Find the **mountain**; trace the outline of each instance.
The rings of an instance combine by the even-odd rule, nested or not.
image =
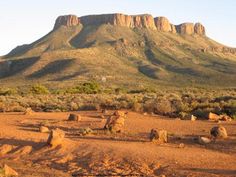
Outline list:
[[[6,55],[0,58],[0,82],[7,85],[20,85],[38,82],[60,87],[72,85],[82,81],[93,80],[98,82],[102,82],[106,85],[132,86],[137,87],[162,85],[195,86],[211,86],[232,87],[236,86],[236,49],[222,45],[207,37],[205,27],[199,23],[185,23],[177,25],[171,24],[167,18],[163,17],[157,17],[155,18],[148,14],[138,15],[110,14],[103,15],[92,15],[79,17],[72,15],[60,16],[56,20],[53,30],[39,40],[27,45],[18,46]]]

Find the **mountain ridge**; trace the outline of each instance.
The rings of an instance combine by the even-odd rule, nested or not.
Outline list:
[[[132,28],[143,28],[165,32],[177,33],[184,34],[192,35],[193,34],[204,35],[206,34],[205,27],[200,23],[199,22],[195,24],[191,23],[183,23],[178,25],[174,25],[170,23],[168,19],[165,17],[155,17],[155,19],[152,15],[148,14],[136,15],[128,15],[117,13],[113,14],[91,15],[86,16],[78,17],[75,15],[69,15],[59,16],[56,21],[54,26],[54,30],[60,27],[61,26],[76,26],[80,24],[84,25],[85,26],[93,25],[110,24],[116,26],[122,26]]]
[[[167,18],[163,17],[154,18],[149,15],[130,16],[121,14],[100,15],[80,17],[70,15],[57,17],[53,30],[43,37],[33,43],[19,47],[13,50],[1,59],[0,72],[0,80],[7,85],[12,84],[23,85],[21,84],[43,83],[58,86],[73,85],[77,83],[92,80],[99,82],[107,86],[123,86],[146,87],[165,84],[180,85],[220,86],[227,87],[236,86],[236,49],[224,46],[207,37],[205,27],[198,23],[184,23],[181,25],[172,25]],[[107,82],[103,83],[105,77]]]

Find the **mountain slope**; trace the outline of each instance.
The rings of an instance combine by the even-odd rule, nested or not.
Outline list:
[[[13,50],[0,61],[0,76],[2,83],[7,85],[14,84],[20,85],[35,82],[47,83],[58,86],[73,85],[81,81],[95,80],[100,83],[106,77],[106,85],[124,85],[140,87],[159,84],[178,85],[232,86],[236,86],[236,49],[226,47],[208,38],[205,34],[205,28],[198,23],[194,24],[185,23],[180,25],[173,25],[169,23],[167,19],[163,17],[153,18],[149,15],[135,16],[128,16],[120,14],[77,17],[72,15],[59,17],[56,22],[54,29],[48,34],[34,43],[28,45],[24,45]]]

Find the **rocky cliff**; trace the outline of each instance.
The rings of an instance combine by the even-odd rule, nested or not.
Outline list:
[[[59,16],[56,21],[54,28],[55,29],[59,28],[61,26],[75,26],[79,24],[81,24],[84,26],[94,25],[109,24],[116,26],[121,26],[131,28],[143,28],[153,30],[157,30],[162,32],[166,32],[177,33],[184,35],[193,35],[191,34],[205,35],[205,28],[202,24],[198,23],[195,24],[191,23],[185,23],[178,25],[172,25],[166,17],[159,17],[153,18],[152,15],[147,14],[139,15],[131,15],[133,16],[122,14],[117,14],[119,13],[115,14],[93,15],[78,17],[74,15]]]
[[[59,16],[56,20],[54,27],[54,29],[56,29],[60,27],[61,26],[66,26],[70,27],[71,26],[75,26],[79,24],[80,24],[80,20],[77,16],[73,15],[66,15],[64,16]]]

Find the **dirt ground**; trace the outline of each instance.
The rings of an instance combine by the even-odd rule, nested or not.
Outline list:
[[[118,134],[112,134],[102,130],[106,120],[101,117],[102,112],[90,111],[88,112],[76,112],[82,116],[82,120],[78,122],[71,122],[67,121],[69,113],[35,113],[31,115],[24,115],[21,113],[4,113],[0,114],[0,148],[7,145],[11,146],[12,150],[5,154],[0,155],[0,165],[7,164],[19,173],[19,176],[28,177],[32,177],[97,176],[177,176],[175,177],[187,176],[191,177],[198,176],[221,176],[236,176],[236,121],[226,122],[220,122],[228,130],[229,138],[224,140],[218,140],[206,145],[201,145],[197,143],[196,138],[201,135],[209,136],[209,132],[212,127],[220,124],[214,122],[199,120],[195,121],[172,119],[158,116],[146,115],[130,112],[126,120],[124,133]],[[41,123],[52,129],[59,128],[66,132],[66,137],[62,147],[52,148],[45,145],[48,137],[48,133],[40,133],[38,129]],[[165,144],[159,144],[150,142],[148,137],[149,133],[152,128],[163,129],[168,131],[169,137],[169,142]],[[93,135],[79,136],[79,129],[89,127],[94,131]],[[182,142],[185,147],[179,147]]]

